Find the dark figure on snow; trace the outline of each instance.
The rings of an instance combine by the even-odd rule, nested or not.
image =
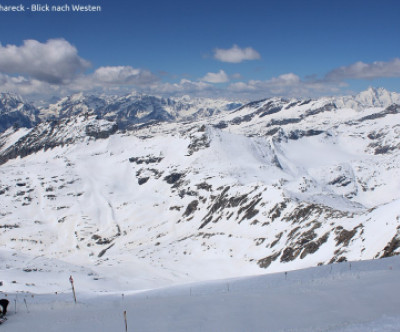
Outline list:
[[[10,302],[6,299],[1,299],[0,302],[0,317],[2,317],[6,315],[7,311],[7,307],[9,303]]]

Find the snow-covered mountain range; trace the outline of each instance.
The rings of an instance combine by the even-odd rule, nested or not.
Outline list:
[[[169,121],[194,120],[234,109],[242,105],[242,102],[234,102],[222,99],[218,100],[203,98],[193,98],[186,96],[175,98],[165,98],[141,94],[135,92],[124,96],[92,95],[85,95],[80,93],[62,98],[54,103],[48,103],[42,102],[43,106],[37,107],[32,103],[27,102],[17,95],[5,93],[0,93],[0,133],[13,125],[29,128],[41,122],[52,120],[59,120],[82,114],[94,114],[99,118],[111,120],[117,123],[120,129],[128,129],[133,125],[140,123],[161,122]]]
[[[0,135],[0,244],[14,254],[1,261],[0,269],[18,269],[42,274],[47,283],[59,287],[57,276],[68,265],[85,272],[89,279],[118,279],[120,285],[135,289],[182,282],[289,270],[349,260],[360,260],[387,257],[400,253],[400,94],[372,88],[353,97],[329,97],[310,100],[271,98],[246,104],[186,98],[166,99],[135,94],[121,97],[70,96],[39,110],[40,115],[23,128],[11,125]],[[18,282],[12,285],[16,291],[30,287]],[[29,273],[21,273],[21,280],[27,280]]]
[[[27,127],[29,128],[39,122],[39,110],[32,105],[24,101],[20,96],[12,94],[6,93],[0,93],[0,132],[2,132],[9,128],[13,126],[18,127]]]

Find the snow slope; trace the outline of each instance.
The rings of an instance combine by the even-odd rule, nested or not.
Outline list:
[[[59,275],[64,271],[84,271],[87,289],[96,290],[104,283],[109,290],[137,290],[204,280],[279,272],[350,260],[363,260],[393,256],[400,253],[400,152],[400,107],[395,104],[384,106],[369,105],[364,109],[340,107],[330,98],[302,101],[271,98],[195,121],[139,123],[131,126],[130,130],[119,130],[114,120],[79,112],[55,121],[43,122],[31,129],[10,128],[0,136],[0,245],[10,251],[1,263],[2,277],[12,290],[39,293],[63,288]],[[7,271],[19,271],[17,281]],[[33,285],[30,279],[45,280]],[[80,101],[84,97],[80,95],[73,100]]]
[[[315,331],[379,332],[400,331],[400,290],[398,286],[400,275],[399,257],[379,260],[336,264],[303,270],[252,277],[212,281],[139,292],[94,293],[86,291],[80,274],[75,275],[75,284],[78,302],[74,303],[69,287],[68,275],[63,273],[65,291],[39,295],[23,292],[5,294],[10,301],[8,320],[1,328],[7,332],[28,330],[33,332],[40,331],[125,331],[124,310],[127,314],[128,331],[214,331],[218,332],[251,331],[290,331],[294,332]],[[41,282],[33,278],[32,282]]]

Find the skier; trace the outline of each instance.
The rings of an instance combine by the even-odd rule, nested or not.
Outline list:
[[[6,299],[1,299],[0,302],[0,318],[2,318],[6,315],[7,311],[7,307],[9,303],[10,302]]]

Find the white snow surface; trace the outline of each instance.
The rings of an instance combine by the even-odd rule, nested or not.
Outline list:
[[[400,254],[400,113],[397,106],[372,101],[394,101],[396,96],[373,91],[345,101],[341,107],[330,98],[308,101],[268,99],[227,112],[189,122],[154,123],[111,134],[113,123],[89,114],[78,114],[51,124],[43,123],[30,130],[11,128],[0,136],[0,272],[1,292],[11,299],[9,318],[2,329],[21,332],[29,324],[33,331],[62,331],[72,328],[82,331],[124,330],[122,312],[127,309],[130,330],[149,331],[376,331],[397,331],[400,321],[398,285],[400,265],[395,258],[353,263],[330,264],[342,261],[363,261]],[[71,303],[68,276],[74,275],[78,292],[78,304]],[[13,313],[14,298],[19,309]]]
[[[76,331],[125,331],[125,311],[128,331],[213,331],[217,332],[252,331],[287,331],[298,332],[313,331],[378,332],[399,331],[400,327],[400,261],[397,257],[380,260],[342,263],[302,270],[251,277],[211,281],[138,292],[90,292],[86,290],[85,275],[78,272],[74,275],[77,303],[75,303],[71,292],[67,272],[60,273],[64,289],[56,293],[34,294],[29,292],[1,293],[9,299],[8,319],[1,327],[2,331],[55,331],[59,332]],[[33,278],[32,282],[42,283],[42,280]]]

